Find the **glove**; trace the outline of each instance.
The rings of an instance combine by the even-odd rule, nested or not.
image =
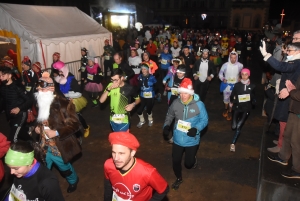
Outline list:
[[[187,135],[190,137],[195,137],[197,132],[197,129],[196,128],[192,128],[188,130]]]
[[[266,46],[265,41],[262,41],[262,46],[263,44],[262,48],[261,45],[259,48],[262,55],[264,57],[268,54],[266,50]]]
[[[163,128],[163,134],[164,138],[168,140],[167,138],[168,138],[170,127],[171,126],[167,125]]]

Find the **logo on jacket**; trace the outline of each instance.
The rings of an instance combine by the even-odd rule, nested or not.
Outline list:
[[[195,113],[195,109],[190,109],[190,113]]]
[[[133,187],[134,192],[138,192],[140,189],[140,185],[138,184],[134,184]]]

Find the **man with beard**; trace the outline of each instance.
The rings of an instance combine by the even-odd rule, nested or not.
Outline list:
[[[9,122],[10,129],[10,133],[8,139],[11,143],[12,141],[16,142],[20,139],[26,141],[30,141],[33,139],[29,135],[26,128],[27,111],[32,105],[32,101],[29,96],[27,96],[24,90],[20,88],[13,82],[12,77],[12,70],[8,67],[2,67],[0,70],[1,87],[0,90],[1,103],[3,100],[3,107],[6,114],[6,117]]]
[[[54,77],[55,81],[60,85],[58,85],[59,89],[56,89],[56,92],[60,92],[64,94],[65,97],[72,98],[75,105],[77,115],[85,131],[84,134],[85,137],[89,136],[90,128],[87,124],[81,113],[81,110],[87,105],[87,101],[82,95],[80,92],[80,87],[77,80],[75,78],[73,74],[69,72],[68,66],[65,66],[64,62],[58,61],[53,64],[53,68],[57,71],[58,71],[58,76]],[[79,138],[82,136],[76,136]],[[80,132],[76,133],[79,134]]]
[[[187,78],[191,78],[192,76],[192,69],[194,65],[195,61],[195,58],[193,54],[189,52],[189,46],[184,46],[183,51],[183,55],[182,55],[184,59],[184,62],[186,66],[186,76]]]
[[[206,96],[209,86],[209,84],[214,77],[215,73],[215,68],[213,62],[209,60],[208,59],[209,50],[208,49],[204,49],[202,54],[202,58],[196,61],[194,66],[193,69],[193,74],[195,82],[194,83],[195,92],[200,96],[200,99],[203,103],[205,100]]]
[[[154,201],[160,201],[165,197],[169,190],[169,186],[165,180],[158,172],[156,168],[140,159],[134,157],[140,144],[133,134],[126,132],[114,132],[109,134],[109,141],[112,146],[112,158],[108,159],[104,164],[105,184],[104,199],[105,201],[118,200],[147,201],[149,200]]]
[[[39,80],[37,90],[39,91],[35,94],[39,108],[37,120],[38,125],[35,129],[36,133],[40,135],[40,143],[41,147],[45,150],[46,154],[46,160],[47,166],[50,170],[53,164],[53,163],[57,166],[62,175],[65,176],[69,184],[67,192],[70,193],[76,190],[79,179],[73,167],[70,162],[72,158],[74,152],[74,144],[69,143],[67,147],[58,146],[57,142],[61,141],[64,139],[69,138],[80,130],[80,123],[76,115],[75,108],[73,102],[69,100],[62,96],[54,95],[54,84],[48,72],[44,72],[42,76]]]

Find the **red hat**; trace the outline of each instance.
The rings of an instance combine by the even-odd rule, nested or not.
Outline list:
[[[59,57],[57,58],[60,59],[60,53],[59,52],[55,52],[54,54],[53,52],[53,56]]]
[[[65,65],[62,61],[58,61],[54,63],[53,66],[54,69],[61,70]]]
[[[136,151],[137,149],[140,145],[138,141],[134,135],[128,132],[113,132],[109,134],[109,141],[111,145],[116,144],[122,145],[127,147],[131,149]]]
[[[191,95],[195,94],[194,93],[192,82],[189,78],[184,78],[181,83],[178,89],[178,92],[181,93],[187,93]]]
[[[24,56],[24,60],[23,58],[22,63],[30,67],[31,67],[31,61],[28,56]]]
[[[6,63],[13,66],[14,65],[13,60],[4,60],[4,63]]]
[[[34,66],[40,69],[41,69],[41,63],[40,62],[36,62],[32,65]]]

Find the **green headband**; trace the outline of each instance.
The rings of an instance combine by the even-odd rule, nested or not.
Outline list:
[[[5,162],[7,165],[16,166],[22,166],[31,165],[33,163],[34,157],[34,151],[28,153],[24,153],[16,151],[15,151],[10,148],[6,154],[5,158]]]

